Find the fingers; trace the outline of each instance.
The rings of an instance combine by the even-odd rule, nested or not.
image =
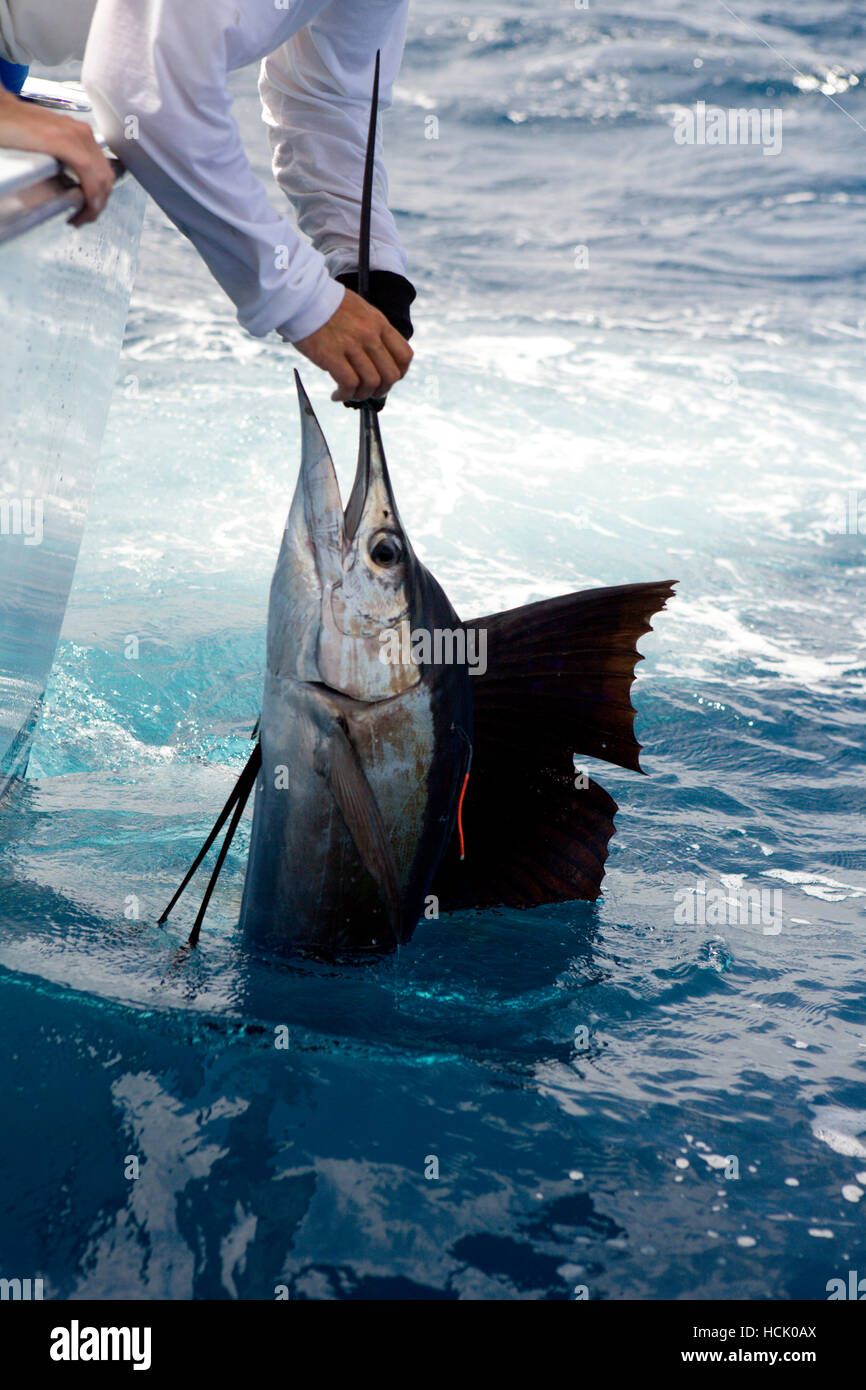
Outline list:
[[[357,394],[360,384],[360,379],[347,359],[344,366],[330,369],[330,374],[337,384],[337,390],[332,393],[331,400],[335,402],[347,402],[357,399]]]
[[[400,370],[400,377],[405,376],[413,357],[413,351],[406,339],[386,320],[385,328],[382,337],[383,343]]]
[[[359,346],[349,350],[348,358],[358,378],[352,395],[346,398],[358,401],[385,397],[392,387],[405,376],[413,354],[403,337],[386,323],[386,331],[379,335],[367,335]]]
[[[381,342],[366,347],[364,367],[370,364],[365,371],[361,371],[359,362],[353,358],[353,363],[358,371],[362,394],[357,394],[356,399],[364,400],[370,397],[384,397],[393,385],[406,374]]]
[[[381,344],[372,344],[365,349],[358,347],[351,349],[347,354],[345,365],[331,371],[338,388],[331,396],[334,401],[359,401],[384,397],[395,383],[405,375],[405,368],[401,367]]]
[[[412,348],[381,312],[347,289],[342,303],[323,327],[303,339],[295,341],[295,347],[331,375],[337,386],[331,397],[335,402],[357,402],[384,398],[395,383],[405,375],[413,356]]]
[[[358,385],[351,399],[358,400],[384,397],[394,384],[405,375],[412,357],[412,352],[407,343],[379,310],[353,293],[348,293],[344,299],[345,309],[350,317],[351,331],[346,348],[346,353],[358,377]]]
[[[72,129],[62,147],[58,148],[57,155],[73,172],[79,180],[84,201],[81,210],[69,221],[76,226],[95,221],[106,205],[114,182],[114,174],[110,164],[94,137],[89,127],[83,123],[73,121]]]
[[[94,220],[104,208],[114,181],[113,171],[87,123],[70,117],[41,109],[4,91],[0,103],[0,144],[6,148],[28,150],[53,156],[72,171],[78,179],[81,189],[81,207],[71,220],[77,225]]]

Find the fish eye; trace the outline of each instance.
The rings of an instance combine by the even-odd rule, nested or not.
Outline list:
[[[385,568],[392,567],[400,562],[403,557],[403,546],[399,537],[393,533],[380,533],[371,542],[369,553],[372,560],[379,566]]]

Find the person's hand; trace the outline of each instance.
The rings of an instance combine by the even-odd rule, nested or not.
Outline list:
[[[331,397],[334,401],[358,401],[384,397],[393,385],[405,375],[413,356],[412,348],[381,312],[351,290],[346,288],[342,302],[330,319],[314,333],[293,343],[301,353],[332,376],[337,386]]]
[[[75,226],[95,221],[105,206],[114,182],[114,172],[96,140],[88,123],[44,109],[0,89],[0,147],[51,155],[69,168],[78,178],[84,199],[82,208],[69,220]]]

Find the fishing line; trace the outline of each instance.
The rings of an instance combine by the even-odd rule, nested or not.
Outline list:
[[[375,152],[380,70],[380,53],[378,50],[376,56],[362,189],[361,214],[359,238],[358,294],[366,300],[369,296],[370,242],[372,204],[372,192],[375,162]]]

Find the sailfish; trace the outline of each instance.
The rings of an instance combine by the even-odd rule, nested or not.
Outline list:
[[[375,401],[360,404],[360,442],[354,483],[345,509],[327,443],[296,371],[303,445],[300,470],[270,590],[264,692],[253,752],[203,847],[161,919],[165,919],[227,821],[228,828],[189,940],[195,946],[212,891],[252,788],[256,792],[240,923],[245,940],[257,950],[330,959],[347,954],[390,951],[409,941],[420,919],[463,908],[520,907],[599,897],[617,805],[604,789],[574,766],[578,754],[640,772],[631,698],[639,640],[673,591],[673,581],[644,582],[576,592],[462,622],[438,581],[417,556],[397,510]],[[365,166],[359,246],[359,293],[368,293],[371,200],[378,106],[377,56]],[[466,659],[483,649],[485,661]]]

